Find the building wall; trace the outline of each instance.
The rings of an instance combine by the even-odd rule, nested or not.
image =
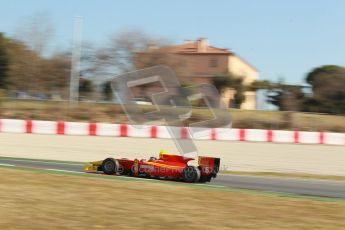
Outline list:
[[[257,70],[256,70],[236,55],[230,55],[229,58],[228,64],[228,68],[229,72],[236,76],[243,77],[244,81],[242,82],[246,85],[248,85],[258,79],[258,74]]]
[[[200,78],[205,77],[213,77],[216,75],[224,74],[229,72],[238,77],[243,77],[244,81],[244,84],[248,85],[258,79],[258,72],[252,67],[236,55],[218,54],[179,54],[188,64],[189,67],[185,77],[196,77]]]
[[[157,62],[157,54],[158,54],[159,60],[162,60],[155,64],[165,64],[172,67],[179,78],[181,83],[190,83],[195,84],[212,83],[212,78],[218,75],[229,73],[233,74],[235,76],[243,78],[243,82],[245,85],[249,85],[253,82],[258,79],[258,71],[245,61],[236,55],[230,52],[224,52],[224,50],[208,46],[208,42],[204,39],[200,39],[196,41],[197,47],[196,52],[194,47],[183,50],[172,52],[168,50],[161,50],[161,53],[151,53],[141,54],[137,55],[140,60],[149,59],[150,66],[153,59],[153,61]],[[256,105],[256,97],[255,92],[245,92],[245,98],[244,102],[240,107],[244,109],[255,109]],[[222,95],[224,104],[229,106],[232,98],[227,96]],[[149,57],[155,54],[156,58]],[[207,52],[209,47],[212,52]],[[148,66],[143,66],[140,68],[147,67]]]
[[[190,65],[189,69],[190,71],[187,76],[182,77],[181,81],[188,82],[192,82],[195,84],[208,83],[212,83],[212,78],[213,76],[229,72],[236,76],[243,78],[243,82],[245,85],[249,85],[253,82],[258,79],[258,72],[248,64],[236,55],[202,54],[185,54],[183,56]],[[255,92],[245,92],[244,95],[245,98],[244,101],[241,105],[241,109],[249,109],[251,110],[256,109],[256,97]],[[227,105],[231,105],[228,102],[233,98],[227,98],[222,95],[222,102]],[[216,61],[216,66],[214,66],[210,63],[212,59]]]
[[[199,76],[211,77],[218,74],[226,73],[228,70],[228,55],[220,54],[179,54],[179,56],[181,56],[189,63],[190,69],[189,67],[190,72],[187,74],[194,77]]]
[[[256,109],[256,92],[252,91],[248,91],[244,92],[244,101],[242,102],[240,107],[241,109],[252,110]]]

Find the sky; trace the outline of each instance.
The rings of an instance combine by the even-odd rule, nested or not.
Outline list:
[[[9,36],[15,36],[19,28],[24,25],[27,19],[38,13],[48,14],[54,27],[55,35],[50,45],[56,50],[69,48],[72,41],[74,17],[79,16],[83,17],[83,42],[91,42],[98,46],[105,44],[111,35],[127,30],[138,29],[173,43],[180,43],[186,40],[194,40],[200,37],[206,37],[211,45],[222,48],[228,48],[243,58],[259,70],[260,79],[276,81],[283,79],[285,83],[298,84],[305,84],[304,80],[307,73],[317,66],[328,64],[345,65],[345,1],[339,0],[292,0],[288,1],[268,0],[216,0],[212,1],[200,0],[176,0],[172,1],[146,0],[72,0],[68,1],[54,0],[0,0],[0,31]]]

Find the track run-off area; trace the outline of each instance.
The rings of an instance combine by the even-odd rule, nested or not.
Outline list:
[[[109,157],[143,158],[147,159],[151,156],[156,156],[162,148],[171,153],[178,153],[172,140],[141,138],[106,137],[41,135],[33,134],[12,134],[0,133],[0,167],[12,167],[28,168],[75,174],[83,174],[83,163],[77,163],[99,160]],[[221,157],[221,170],[231,171],[301,173],[307,173],[321,175],[345,176],[345,146],[313,145],[241,142],[219,141],[207,141],[195,141],[201,155]],[[266,176],[232,175],[220,174],[213,182],[205,184],[197,184],[197,186],[207,186],[224,188],[247,189],[258,191],[336,198],[345,199],[345,181],[270,177]],[[33,160],[27,159],[17,159],[20,158],[33,158]],[[62,162],[64,161],[77,161],[75,162]],[[48,159],[48,161],[36,159]]]
[[[290,144],[276,143],[226,141],[198,140],[194,142],[198,149],[199,155],[206,156],[217,157],[221,158],[221,170],[226,171],[269,172],[294,173],[303,173],[323,175],[345,176],[345,146],[339,145]],[[169,153],[179,153],[173,141],[169,139],[163,139],[124,137],[75,136],[59,135],[22,134],[8,133],[0,133],[0,156],[26,158],[86,162],[104,159],[108,157],[121,158],[123,157],[131,159],[147,159],[151,156],[158,156],[160,150],[164,150]]]

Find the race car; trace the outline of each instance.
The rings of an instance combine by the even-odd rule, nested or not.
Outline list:
[[[152,157],[148,160],[140,160],[136,159],[132,160],[125,158],[118,159],[112,158],[107,158],[104,160],[91,162],[85,165],[84,170],[87,172],[94,172],[92,173],[102,172],[108,175],[125,175],[137,177],[141,177],[163,179],[182,181],[190,183],[199,182],[209,182],[211,179],[216,177],[219,170],[220,162],[220,158],[200,156],[198,158],[198,166],[187,165],[189,161],[194,160],[194,158],[185,157],[180,155],[169,154],[163,151],[161,151],[158,158]]]

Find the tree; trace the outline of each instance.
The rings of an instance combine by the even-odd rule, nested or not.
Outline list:
[[[35,76],[35,72],[34,68],[33,61],[39,58],[35,52],[28,49],[26,45],[18,40],[10,39],[7,43],[7,51],[9,59],[8,74],[8,89],[18,91],[23,91],[27,92],[37,87],[37,86],[33,80]]]
[[[39,56],[43,56],[49,46],[49,43],[54,36],[54,29],[52,21],[48,13],[41,12],[37,12],[26,19],[17,29],[16,38],[26,44],[28,48],[36,52]]]
[[[109,101],[111,101],[113,98],[113,94],[112,90],[111,83],[112,82],[108,81],[102,84],[102,92],[104,99],[104,100]]]
[[[45,13],[36,13],[25,19],[22,24],[17,27],[16,38],[13,42],[12,47],[14,55],[12,55],[12,61],[13,79],[16,85],[14,89],[33,93],[38,92],[43,90],[43,87],[46,77],[43,71],[44,66],[46,63],[46,59],[48,56],[47,50],[49,47],[49,43],[53,36],[53,27],[50,16]],[[25,82],[25,85],[21,84]]]
[[[266,90],[267,102],[272,104],[278,107],[282,111],[301,111],[303,107],[303,102],[305,98],[305,95],[303,91],[304,86],[285,84],[283,79],[276,83],[267,80],[262,81],[256,81],[252,83],[249,87],[250,90]]]
[[[137,53],[144,50],[152,44],[156,44],[159,40],[153,38],[144,32],[139,30],[128,30],[110,37],[108,45],[98,50],[96,54],[97,56],[97,65],[100,66],[108,72],[117,73],[127,72],[135,70],[135,57]]]
[[[162,39],[156,38],[140,30],[130,30],[115,35],[110,38],[110,41],[107,46],[97,50],[95,54],[96,59],[88,58],[89,64],[89,76],[96,78],[102,78],[102,76],[107,76],[127,72],[159,65],[166,65],[173,69],[177,76],[187,75],[183,72],[187,63],[180,55],[173,54],[169,49],[166,42]],[[137,97],[145,97],[145,91],[149,91],[157,89],[157,84],[154,83],[136,87],[134,91],[138,93]],[[111,92],[109,83],[105,83],[102,90],[103,95],[107,100],[111,98],[110,94]],[[97,79],[94,80],[99,82]]]
[[[57,95],[65,97],[67,94],[67,88],[69,83],[70,71],[70,55],[63,53],[58,53],[46,58],[41,57],[34,51],[29,49],[24,43],[17,40],[9,39],[7,43],[7,52],[9,59],[8,75],[8,89],[14,91],[32,92],[32,93],[36,92],[52,95]],[[37,59],[40,65],[39,76],[36,76],[37,72],[36,67],[33,63]]]
[[[314,69],[309,73],[306,78],[306,82],[312,86],[314,97],[323,98],[333,99],[337,99],[339,93],[344,93],[345,89],[345,68],[339,66],[331,65],[326,65],[324,66],[318,67]]]
[[[277,84],[271,82],[267,80],[262,80],[264,81],[254,81],[249,87],[250,90],[254,91],[262,89],[267,90],[271,90],[275,88]]]
[[[81,78],[79,84],[79,95],[80,99],[83,99],[88,98],[93,91],[94,89],[91,81],[87,79],[83,78]]]
[[[7,40],[1,32],[0,34],[0,88],[4,89],[8,87],[8,75],[9,63],[9,59],[7,51]]]
[[[268,96],[268,102],[272,104],[277,106],[281,111],[300,111],[302,108],[302,104],[305,96],[302,90],[303,89],[301,86],[295,85],[280,84],[276,84],[273,89],[271,87],[270,93]]]
[[[168,46],[164,46],[158,47],[159,46],[154,46],[144,50],[146,51],[136,53],[134,61],[135,61],[135,66],[137,69],[141,69],[150,67],[158,65],[165,65],[170,67],[175,73],[179,77],[188,75],[189,68],[189,64],[186,58],[174,53],[172,53]],[[186,81],[187,79],[180,78],[181,83],[190,84],[191,82]]]
[[[312,112],[320,112],[338,114],[345,114],[345,68],[340,66],[332,65],[326,65],[315,68],[308,74],[306,78],[306,82],[310,84],[312,88],[313,95],[307,99],[304,103],[304,110]]]
[[[234,107],[239,108],[243,101],[244,101],[244,97],[245,87],[243,84],[243,78],[237,77],[235,77],[229,73],[225,75],[223,75],[217,76],[212,79],[213,83],[213,84],[218,90],[221,93],[223,89],[228,88],[232,88],[236,90],[236,92],[234,96]]]
[[[68,93],[69,86],[71,66],[70,55],[65,53],[57,53],[50,57],[43,60],[41,67],[41,73],[42,75],[40,79],[39,86],[41,92],[52,95],[58,95],[65,98],[68,96],[69,92]]]
[[[27,92],[39,92],[49,94],[56,94],[65,95],[65,90],[67,86],[70,72],[70,57],[65,54],[55,54],[48,58],[42,58],[35,52],[27,48],[25,44],[19,41],[13,40],[8,41],[9,67],[8,74],[9,88],[10,90]],[[38,60],[40,68],[39,75],[36,68],[37,66],[32,63],[36,60]]]

